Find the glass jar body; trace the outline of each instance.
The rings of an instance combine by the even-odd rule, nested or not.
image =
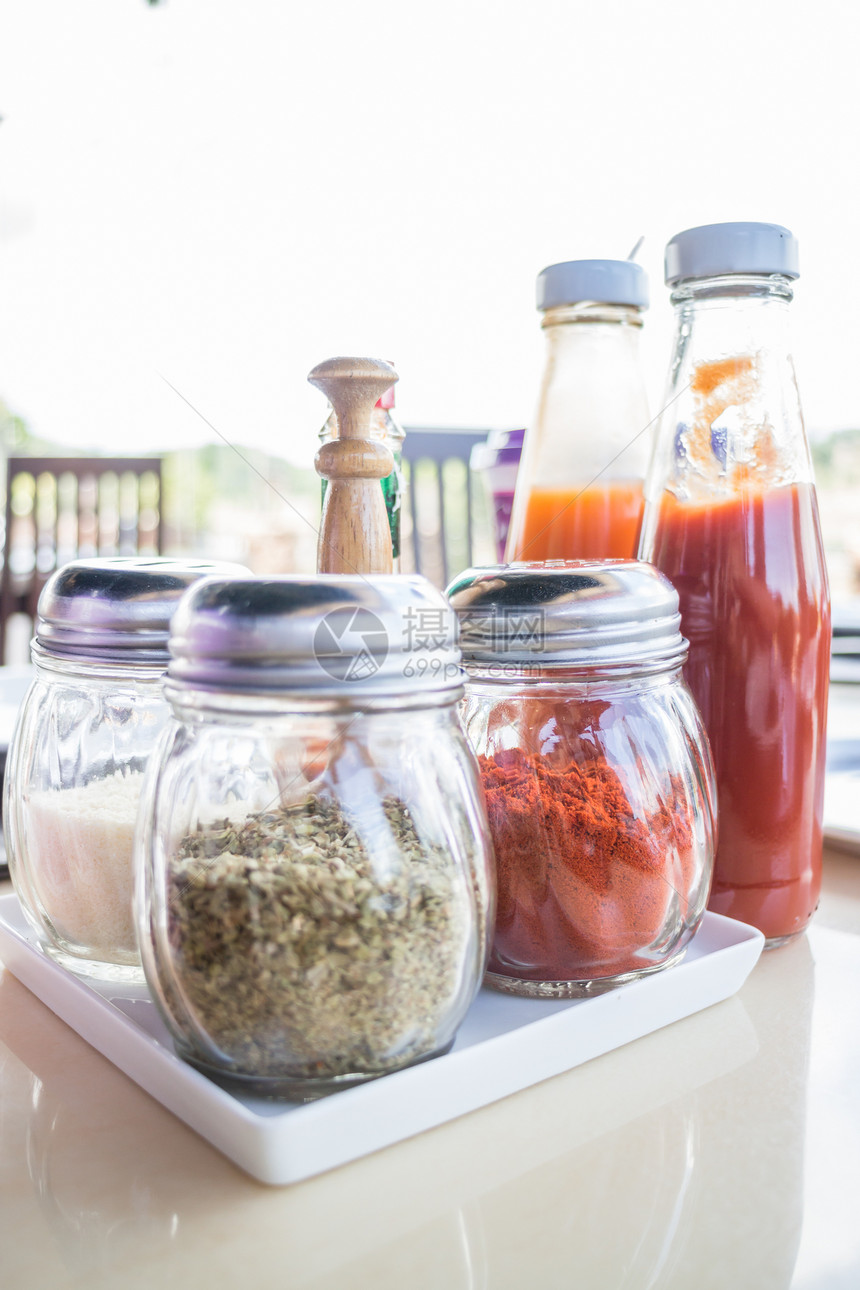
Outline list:
[[[701,719],[676,667],[667,675],[610,677],[593,674],[514,673],[501,680],[473,672],[462,714],[467,735],[478,754],[496,856],[498,904],[487,982],[507,992],[548,997],[575,997],[596,993],[676,962],[701,921],[709,889],[715,838],[713,774]]]
[[[25,913],[47,951],[74,972],[109,979],[142,980],[133,913],[133,839],[144,769],[170,713],[162,691],[163,667],[107,665],[56,659],[35,647],[36,676],[23,704],[9,754],[4,791],[4,813],[10,874]]]
[[[640,555],[664,572],[679,592],[683,631],[691,646],[684,673],[700,708],[711,743],[716,771],[721,826],[710,908],[760,927],[771,946],[803,931],[818,904],[821,880],[825,742],[830,643],[830,601],[812,470],[789,345],[788,316],[792,285],[781,276],[732,275],[689,283],[675,291],[676,337],[668,394],[649,475]]]
[[[431,709],[351,712],[283,699],[203,695],[171,688],[176,713],[148,775],[138,860],[138,920],[145,974],[181,1055],[203,1069],[274,1095],[306,1100],[446,1052],[478,988],[486,962],[494,896],[491,851],[475,763],[460,729],[454,703]]]
[[[650,449],[647,433],[649,413],[639,354],[642,312],[634,307],[588,303],[555,307],[545,312],[542,323],[547,339],[546,362],[536,409],[525,439],[506,551],[507,561],[521,560],[630,558],[635,554],[642,512],[642,487]]]

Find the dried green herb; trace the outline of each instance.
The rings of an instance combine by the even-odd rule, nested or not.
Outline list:
[[[473,939],[470,882],[446,848],[420,840],[408,807],[394,799],[371,803],[359,815],[348,818],[335,802],[312,796],[300,804],[250,818],[240,825],[225,820],[184,837],[168,869],[168,913],[175,982],[192,1014],[219,1053],[219,1063],[245,1074],[299,1078],[328,1078],[353,1072],[383,1073],[437,1049],[439,1032],[475,970],[469,955],[481,953]]]

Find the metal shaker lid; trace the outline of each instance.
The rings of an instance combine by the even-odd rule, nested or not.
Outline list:
[[[37,605],[36,644],[50,655],[96,661],[167,666],[169,622],[183,593],[198,579],[216,574],[238,576],[248,574],[244,567],[230,563],[160,557],[109,557],[75,560],[56,571],[45,584]]]
[[[460,643],[465,666],[503,664],[564,668],[662,668],[684,660],[688,644],[680,634],[679,596],[669,581],[650,564],[633,560],[609,560],[604,562],[554,561],[543,563],[523,562],[469,569],[452,582],[447,593],[460,621]]]
[[[183,599],[172,623],[169,678],[187,686],[229,692],[292,691],[315,698],[361,702],[365,698],[458,691],[462,685],[456,616],[441,593],[421,576],[380,575],[372,576],[317,575],[233,580],[210,579],[191,589]]]

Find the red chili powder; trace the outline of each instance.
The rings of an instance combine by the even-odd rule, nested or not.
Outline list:
[[[542,757],[517,749],[479,758],[497,864],[498,913],[489,969],[494,973],[530,980],[575,980],[611,976],[654,964],[641,952],[662,933],[671,901],[678,901],[681,916],[686,915],[692,879],[693,854],[689,810],[677,778],[670,779],[672,798],[646,817],[636,816],[618,775],[599,752],[590,763],[550,767]]]

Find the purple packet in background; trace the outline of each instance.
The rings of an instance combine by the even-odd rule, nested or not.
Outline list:
[[[475,446],[471,452],[470,468],[484,480],[494,521],[494,528],[499,562],[504,560],[504,552],[511,515],[517,474],[526,430],[520,429],[491,431],[486,441]]]

